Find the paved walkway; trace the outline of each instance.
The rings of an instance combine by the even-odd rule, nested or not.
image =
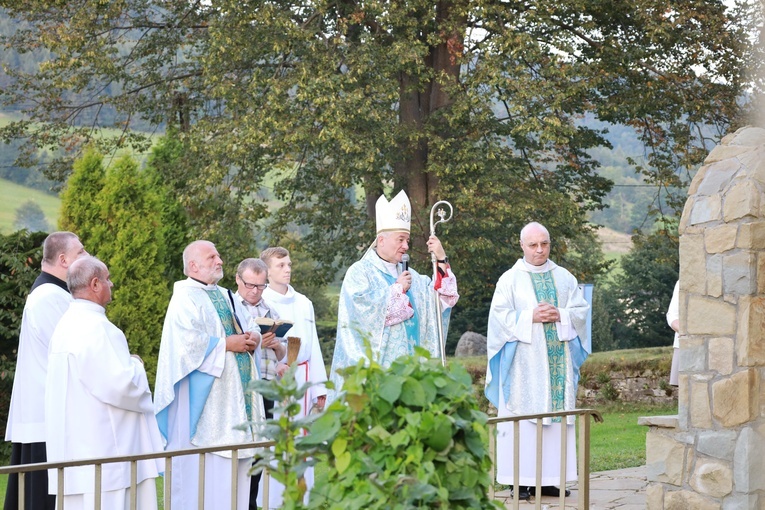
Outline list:
[[[645,490],[647,485],[645,470],[645,466],[626,469],[591,473],[590,480],[590,510],[644,510],[646,506]],[[578,509],[578,493],[576,483],[569,486],[572,494],[566,498],[565,509]],[[550,497],[542,497],[541,508],[545,510],[560,510],[559,499]],[[511,490],[496,492],[496,498],[506,503],[507,508],[512,508],[512,501]],[[537,505],[533,497],[528,501],[520,503],[520,509],[529,510]]]

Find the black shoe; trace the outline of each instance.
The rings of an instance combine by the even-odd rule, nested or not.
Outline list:
[[[529,493],[528,487],[520,486],[519,487],[519,499],[520,501],[529,500],[531,496],[530,491]],[[511,496],[515,496],[514,495],[512,487],[511,490],[510,488]]]
[[[560,495],[560,488],[553,486],[541,486],[541,492],[542,496],[559,497]],[[535,495],[536,487],[527,487],[526,490],[531,496]],[[570,496],[570,491],[565,489],[565,495],[566,497]]]

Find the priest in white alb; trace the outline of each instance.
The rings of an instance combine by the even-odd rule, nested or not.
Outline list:
[[[214,244],[200,239],[188,245],[183,252],[184,273],[189,278],[175,283],[173,293],[166,314],[161,340],[155,388],[155,412],[167,450],[228,445],[259,441],[258,426],[264,419],[262,396],[247,389],[250,381],[258,378],[260,333],[253,330],[252,318],[228,290],[216,284],[223,276],[222,261]],[[205,454],[204,510],[231,509],[232,468],[231,451]],[[193,455],[173,458],[171,501],[173,509],[198,509],[199,460]],[[236,509],[245,510],[249,507],[250,477],[248,473],[255,452],[251,449],[238,450]]]
[[[589,306],[573,274],[549,260],[550,238],[547,228],[533,221],[521,230],[520,241],[524,256],[499,278],[489,312],[487,339],[488,361],[485,394],[498,410],[498,416],[537,414],[575,409],[579,369],[591,350],[586,324]],[[574,418],[543,418],[542,472],[540,481],[542,495],[559,496],[561,468],[561,427],[564,420],[567,428],[567,447],[565,464],[566,482],[577,480]],[[527,499],[536,492],[536,420],[519,421],[520,437],[520,499]],[[513,485],[513,422],[498,424],[497,457],[497,482],[508,485]]]
[[[105,315],[105,307],[111,300],[112,284],[107,266],[93,256],[79,257],[69,268],[66,281],[74,300],[59,322],[50,340],[45,397],[45,420],[47,456],[49,462],[157,453],[162,451],[162,444],[153,410],[152,397],[143,363],[138,356],[130,354],[125,336]],[[130,508],[131,498],[135,496],[136,508],[147,510],[157,509],[156,478],[163,465],[162,459],[138,461],[136,475],[137,493],[131,497],[131,465],[127,462],[107,463],[101,466],[101,508],[115,510]],[[85,510],[95,508],[95,465],[64,468],[63,507],[67,510]],[[49,493],[57,494],[58,471],[52,468],[49,472]]]
[[[440,357],[438,321],[442,322],[443,331],[446,336],[451,309],[459,298],[456,279],[440,240],[435,236],[430,236],[427,242],[428,251],[436,254],[437,268],[436,280],[402,264],[402,256],[408,252],[410,239],[411,205],[406,193],[402,190],[389,202],[383,194],[376,203],[376,238],[362,258],[350,266],[344,278],[339,299],[337,335],[330,377],[335,384],[334,395],[341,390],[343,379],[337,370],[356,364],[367,357],[365,343],[369,343],[375,360],[386,368],[397,358],[413,354],[415,346],[423,347],[434,357]],[[438,294],[443,312],[439,318],[434,293]]]
[[[296,337],[300,339],[300,347],[295,360],[297,367],[295,378],[299,387],[308,382],[312,384],[300,402],[300,413],[295,417],[299,419],[308,415],[312,409],[321,410],[325,404],[327,390],[323,384],[327,379],[326,369],[320,347],[313,304],[307,296],[295,290],[291,283],[292,262],[289,251],[282,247],[269,247],[261,252],[260,257],[266,264],[268,269],[268,286],[263,292],[263,298],[280,319],[291,321],[294,325],[285,333],[285,337]],[[277,508],[282,505],[283,485],[271,477],[269,488],[269,508]],[[306,499],[314,484],[314,467],[308,467],[303,475],[306,486]],[[259,492],[258,505],[262,504],[263,489]],[[273,416],[278,417],[276,411]]]
[[[72,232],[60,231],[49,234],[44,241],[41,272],[33,284],[25,304],[21,323],[16,365],[5,437],[6,441],[11,441],[10,466],[46,462],[44,401],[50,339],[59,320],[73,302],[65,281],[68,268],[79,256],[88,255],[78,237]],[[46,470],[26,473],[23,500],[26,510],[54,510],[56,499],[48,494],[48,475]],[[19,487],[17,474],[9,474],[5,499],[5,509],[15,509],[19,507]]]

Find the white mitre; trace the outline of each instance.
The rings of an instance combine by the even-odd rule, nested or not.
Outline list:
[[[376,203],[376,231],[378,235],[383,232],[397,232],[402,231],[410,234],[411,212],[411,207],[409,199],[404,190],[401,190],[389,203],[385,196],[381,195]]]

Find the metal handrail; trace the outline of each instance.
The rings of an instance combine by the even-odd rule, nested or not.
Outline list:
[[[204,454],[225,451],[232,451],[232,510],[236,510],[238,450],[254,448],[269,448],[275,445],[274,441],[255,442],[207,447],[199,447],[127,456],[84,459],[61,462],[50,462],[0,467],[0,475],[15,473],[19,474],[19,489],[23,495],[24,474],[29,472],[53,469],[58,470],[57,508],[63,510],[63,480],[64,468],[94,465],[96,470],[94,485],[97,489],[101,483],[101,465],[119,462],[131,462],[131,484],[130,489],[131,509],[135,509],[136,493],[137,461],[165,458],[164,489],[164,510],[171,510],[170,494],[172,485],[172,457],[199,454],[200,474],[198,508],[202,510],[204,503]],[[576,409],[569,411],[498,417],[492,417],[487,420],[489,431],[489,453],[492,462],[489,498],[494,499],[494,482],[496,474],[496,431],[498,423],[537,420],[537,457],[536,490],[540,493],[542,438],[542,418],[547,418],[576,416],[579,421],[579,441],[578,460],[579,466],[578,509],[585,510],[589,509],[590,431],[590,419],[603,423],[602,415],[595,409]],[[513,509],[519,510],[519,446],[520,438],[519,427],[514,427],[514,486]],[[564,508],[565,488],[565,462],[567,450],[566,446],[567,440],[566,427],[561,427],[561,486],[560,507]],[[263,483],[265,490],[263,501],[263,510],[269,510],[268,493],[269,469],[263,469]],[[100,509],[100,489],[95,494],[96,510]],[[24,510],[24,498],[20,496],[18,509]],[[541,498],[536,498],[536,508],[541,510]]]
[[[573,409],[575,410],[523,415],[516,415],[490,418],[487,422],[489,429],[489,449],[492,462],[491,475],[492,480],[489,495],[490,499],[494,500],[494,482],[496,475],[496,441],[497,423],[516,422],[531,420],[537,420],[536,470],[536,494],[541,494],[542,419],[547,418],[576,416],[579,422],[579,438],[578,461],[579,465],[578,506],[579,510],[589,510],[590,443],[590,417],[597,422],[603,422],[603,417],[597,410],[591,409]],[[514,425],[513,450],[513,473],[514,477],[513,490],[513,509],[518,510],[520,506],[519,494],[520,436],[520,428]],[[565,507],[565,469],[567,453],[567,427],[561,426],[561,435],[560,509]],[[542,510],[541,498],[537,497],[535,501],[535,509]]]
[[[170,496],[172,481],[171,457],[199,454],[200,470],[200,481],[204,481],[204,466],[205,458],[203,454],[225,451],[232,451],[232,474],[237,473],[238,451],[242,449],[259,448],[269,448],[275,445],[274,441],[263,441],[208,447],[199,447],[125,456],[82,459],[60,462],[51,462],[28,464],[0,467],[0,475],[14,473],[19,474],[19,494],[24,495],[24,474],[33,471],[46,471],[50,469],[58,469],[57,499],[56,504],[57,510],[63,510],[63,485],[65,468],[91,465],[95,466],[94,494],[95,502],[95,510],[101,510],[101,465],[120,462],[131,462],[130,509],[136,509],[137,483],[137,461],[165,458],[165,485],[164,506],[165,510],[171,510]],[[204,483],[199,483],[199,493],[198,508],[202,510],[204,503]],[[232,476],[232,495],[236,496],[237,484],[237,476]],[[19,497],[18,510],[25,510],[25,497]],[[263,472],[263,483],[267,486],[269,479],[268,469]],[[236,497],[232,497],[232,510],[236,510]],[[263,510],[268,510],[268,501],[264,499]]]

